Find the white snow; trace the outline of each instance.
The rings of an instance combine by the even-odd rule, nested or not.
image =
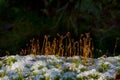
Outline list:
[[[106,79],[106,77],[110,78],[114,78],[114,73],[115,73],[117,68],[120,68],[120,56],[111,57],[103,58],[93,59],[94,64],[87,66],[83,65],[82,61],[84,60],[82,58],[78,56],[70,57],[64,58],[66,57],[57,57],[53,55],[46,55],[48,56],[40,55],[42,56],[36,55],[38,56],[30,55],[23,56],[15,55],[16,56],[11,55],[13,56],[9,56],[1,57],[5,59],[1,61],[2,63],[0,70],[0,80],[7,80],[16,79],[20,78],[20,75],[22,75],[22,78],[26,80],[31,80],[29,79],[36,80],[45,79],[52,80],[57,79],[61,80],[66,79],[78,80],[76,79],[80,76],[84,76],[88,77],[89,74],[96,74],[101,76],[96,80],[101,80]],[[98,69],[103,67],[100,66],[103,64],[108,64],[110,67],[104,72],[99,72]],[[17,59],[17,61],[11,61],[9,66],[8,63],[4,61],[6,60],[7,58],[9,62],[10,57],[11,58]],[[85,71],[81,71],[82,68],[86,68],[86,70]],[[90,79],[93,80],[95,79]]]

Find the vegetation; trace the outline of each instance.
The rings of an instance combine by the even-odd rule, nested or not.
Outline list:
[[[14,56],[9,56],[3,57],[2,56],[3,60],[1,60],[0,65],[1,69],[0,74],[1,77],[0,78],[6,80],[4,79],[21,80],[28,79],[35,80],[33,79],[50,80],[48,79],[57,80],[59,79],[64,80],[81,80],[92,79],[96,80],[97,79],[110,80],[119,79],[119,74],[120,72],[119,65],[117,65],[117,61],[120,59],[119,56],[111,57],[107,57],[102,59],[102,60],[99,58],[95,59],[93,58],[94,63],[95,61],[95,66],[94,64],[86,66],[87,65],[82,64],[82,62],[78,62],[84,60],[84,58],[80,58],[79,56],[67,57],[57,57],[54,55],[39,55],[33,56],[35,55],[30,55],[24,56],[16,55]],[[113,67],[109,65],[114,65],[114,67]],[[112,73],[110,72],[111,70],[112,72]],[[79,66],[76,66],[77,65]]]
[[[79,70],[82,72],[89,70],[88,69],[84,67]]]
[[[88,76],[91,78],[95,79],[99,79],[100,77],[100,75],[98,74],[89,74]]]
[[[43,41],[43,37],[45,34],[53,36],[57,33],[64,34],[67,32],[71,32],[72,34],[71,38],[72,37],[76,39],[80,37],[78,36],[83,33],[90,32],[93,38],[95,49],[94,56],[96,57],[100,56],[104,54],[108,51],[110,53],[106,55],[118,55],[120,51],[119,49],[120,47],[120,40],[117,40],[117,44],[116,42],[116,38],[120,37],[119,18],[120,11],[119,10],[119,1],[117,0],[104,0],[100,1],[92,0],[56,0],[42,0],[38,1],[18,0],[17,1],[13,0],[0,0],[0,50],[1,56],[8,54],[4,52],[9,51],[11,55],[12,54],[17,54],[20,52],[21,48],[24,48],[25,44],[29,42],[29,40],[33,37],[41,37],[40,42]],[[113,53],[115,54],[110,54]]]
[[[107,71],[108,68],[109,70],[110,66],[109,64],[102,63],[100,69],[99,67],[98,71],[103,73]]]
[[[116,73],[120,74],[120,68],[117,68],[116,71]]]
[[[12,57],[6,57],[3,62],[5,65],[9,65],[10,67],[13,63],[17,62],[17,59]]]
[[[84,76],[80,76],[76,78],[79,80],[85,80],[89,78],[85,76]]]
[[[5,76],[5,72],[0,72],[0,77],[4,78],[3,77]]]
[[[0,70],[2,67],[2,62],[0,60]]]
[[[83,56],[84,58],[84,64],[86,65],[88,62],[87,58],[88,60],[88,58],[92,58],[93,54],[92,55],[94,48],[92,38],[90,37],[90,33],[86,33],[85,35],[82,34],[79,40],[80,41],[76,41],[73,39],[71,39],[71,36],[69,31],[65,36],[63,35],[57,34],[58,38],[55,37],[54,39],[50,41],[50,39],[49,41],[50,37],[49,35],[45,35],[44,37],[44,41],[42,42],[42,46],[39,44],[41,43],[38,38],[36,41],[34,38],[31,40],[30,41],[30,45],[27,45],[26,49],[22,49],[20,53],[20,55],[26,55],[30,54],[39,55],[50,55],[65,56],[65,57],[72,56]],[[73,61],[75,62],[74,58]]]

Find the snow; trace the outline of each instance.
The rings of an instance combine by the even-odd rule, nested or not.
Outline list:
[[[34,56],[35,55],[28,55],[24,56],[14,55],[15,56],[11,55],[13,56],[7,56],[3,57],[2,56],[3,60],[1,60],[2,64],[0,70],[0,80],[8,80],[22,78],[26,80],[38,80],[43,79],[54,80],[56,79],[61,80],[65,79],[64,80],[68,79],[77,80],[78,77],[80,76],[84,76],[89,77],[90,74],[96,74],[101,76],[96,80],[101,80],[106,79],[106,77],[110,78],[114,78],[114,74],[119,67],[120,69],[120,56],[118,56],[102,58],[93,59],[93,64],[91,65],[85,66],[87,65],[83,65],[83,58],[78,56],[70,57],[64,58],[66,57],[57,57],[54,55],[46,55],[48,56],[40,55],[42,56],[38,55]],[[109,65],[106,70],[105,72],[99,72],[98,69],[101,68],[102,68],[101,64]],[[87,70],[82,71],[80,70],[84,68]],[[9,61],[10,65],[9,66],[7,61]],[[13,61],[11,59],[12,57]],[[16,61],[13,60],[16,59]],[[90,60],[92,59],[87,59]],[[95,79],[90,79],[93,80]]]
[[[76,80],[75,76],[77,75],[73,72],[66,72],[63,74],[63,78],[62,76],[61,80],[64,79],[64,80],[68,79],[72,80]]]

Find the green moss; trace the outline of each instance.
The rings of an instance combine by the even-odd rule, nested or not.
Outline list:
[[[81,76],[77,77],[77,80],[85,80],[89,79],[85,76]]]
[[[107,64],[102,63],[101,66],[101,67],[107,69],[105,68],[110,68],[110,66],[111,65]]]
[[[99,68],[98,71],[102,73],[107,71],[106,70],[106,69],[103,68]]]
[[[120,74],[120,68],[117,68],[116,71],[116,73]]]
[[[38,72],[33,72],[33,75],[36,76],[38,75]]]
[[[63,78],[62,80],[73,80],[73,78],[71,77],[67,78]]]
[[[88,69],[84,67],[79,70],[82,72],[89,70]]]
[[[100,66],[102,67],[98,68],[98,71],[103,73],[107,71],[110,67],[110,66],[111,65],[107,64],[102,63]]]
[[[45,79],[46,80],[50,80],[50,76],[46,76]]]
[[[59,80],[60,79],[60,75],[58,75],[52,80]]]
[[[17,62],[17,59],[12,57],[6,57],[3,62],[5,65],[9,65],[10,67],[13,63]]]
[[[59,69],[61,68],[61,65],[60,64],[56,64],[55,67]]]
[[[30,66],[29,65],[25,65],[26,68],[30,68]]]
[[[0,76],[2,79],[5,75],[5,72],[3,71],[4,72],[0,72]]]
[[[45,80],[45,76],[43,76],[38,79],[40,80]]]
[[[41,64],[38,68],[39,69],[41,69],[45,66],[41,66]]]
[[[21,69],[17,68],[16,69],[18,73],[18,77],[14,79],[17,80],[24,80],[24,76],[22,74],[23,71]]]
[[[78,68],[80,63],[81,63],[78,59],[74,59],[73,62],[73,64],[74,62],[77,68]]]
[[[114,80],[114,78],[109,78],[108,76],[104,78],[106,79],[104,80]]]
[[[96,74],[89,74],[88,76],[91,78],[95,79],[99,79],[100,77],[100,75]]]
[[[64,68],[63,72],[65,73],[66,72],[73,71],[69,69],[69,67],[66,68]]]
[[[0,61],[0,70],[2,67],[2,61]]]

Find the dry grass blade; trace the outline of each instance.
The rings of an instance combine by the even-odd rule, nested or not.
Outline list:
[[[31,41],[30,39],[30,45],[27,44],[26,46],[28,47],[26,49],[22,49],[20,53],[20,55],[25,55],[30,54],[39,55],[37,54],[44,55],[55,55],[68,57],[69,56],[83,56],[84,58],[84,64],[87,64],[88,60],[88,58],[92,58],[93,56],[92,51],[93,53],[94,48],[93,44],[92,39],[90,36],[90,33],[85,33],[85,37],[82,33],[79,40],[80,41],[76,41],[73,39],[71,39],[71,36],[69,31],[65,36],[63,35],[61,35],[57,33],[58,38],[54,38],[53,41],[49,41],[50,35],[45,35],[44,38],[43,42],[42,41],[41,43],[43,43],[42,46],[40,46],[40,42],[38,39],[36,41],[34,37]]]

